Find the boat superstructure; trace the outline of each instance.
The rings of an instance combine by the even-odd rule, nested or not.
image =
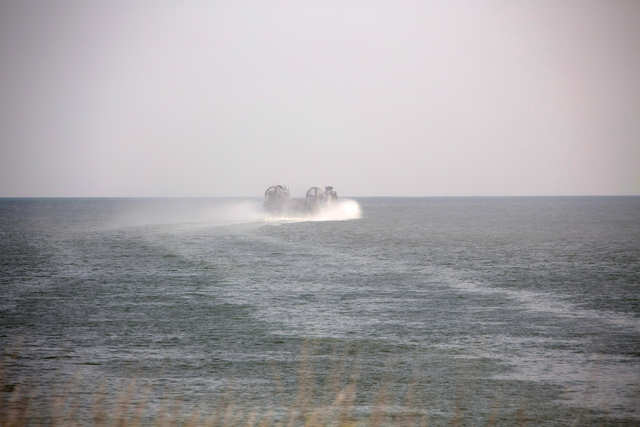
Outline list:
[[[289,204],[290,200],[290,194],[289,190],[286,186],[282,185],[274,185],[267,188],[265,192],[264,206],[265,210],[271,213],[277,214],[283,212]]]
[[[315,186],[308,189],[304,199],[294,199],[290,197],[289,189],[283,185],[274,185],[267,188],[265,192],[264,207],[268,213],[276,215],[296,215],[313,213],[337,200],[338,196],[333,186],[327,186],[323,188]]]
[[[307,211],[312,212],[321,208],[333,202],[338,199],[337,193],[332,186],[326,186],[324,190],[319,187],[312,187],[306,192],[305,201],[305,207]]]

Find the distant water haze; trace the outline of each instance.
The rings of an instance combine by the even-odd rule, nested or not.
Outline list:
[[[162,2],[146,3],[54,1],[39,3],[10,0],[0,4],[0,196],[259,196],[269,184],[290,184],[293,194],[302,194],[312,184],[334,185],[343,196],[525,195],[640,195],[640,80],[640,1],[540,1],[342,2]]]

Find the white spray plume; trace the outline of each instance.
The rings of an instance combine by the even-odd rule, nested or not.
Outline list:
[[[293,222],[316,221],[341,221],[352,220],[361,218],[362,214],[360,206],[357,201],[349,199],[340,199],[321,207],[313,213],[294,215],[284,215],[276,216],[268,215],[264,217],[267,222]]]
[[[357,219],[361,218],[361,208],[356,201],[348,199],[340,199],[320,208],[312,213],[294,212],[277,216],[271,216],[264,211],[261,201],[255,200],[221,199],[144,199],[124,201],[120,211],[106,222],[108,228],[151,226],[178,226],[182,227],[221,226],[240,224],[281,223],[311,221],[341,221]]]
[[[318,221],[339,221],[357,219],[361,218],[361,209],[358,203],[354,200],[346,199],[342,199],[329,204],[319,209],[317,213],[311,215],[311,220]]]

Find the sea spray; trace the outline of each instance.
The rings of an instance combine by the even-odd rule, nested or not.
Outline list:
[[[358,219],[362,216],[360,205],[355,200],[347,199],[343,199],[329,204],[321,208],[315,213],[310,216],[310,220],[317,221],[338,221]]]
[[[219,226],[253,223],[277,223],[311,221],[342,221],[362,218],[362,211],[357,201],[349,199],[341,199],[320,207],[311,212],[292,212],[279,215],[273,215],[266,212],[263,207],[261,201],[253,199],[188,199],[153,199],[135,201],[123,201],[122,211],[116,216],[109,220],[109,228],[153,226],[178,226],[182,227]]]
[[[306,213],[293,214],[273,215],[265,213],[265,221],[273,223],[293,222],[316,221],[342,221],[358,219],[362,217],[362,211],[358,202],[351,199],[340,199],[318,208],[312,212]]]
[[[161,226],[198,227],[203,226],[221,226],[246,223],[259,223],[264,221],[264,214],[261,201],[253,199],[217,198],[150,198],[148,199],[130,199],[116,200],[111,204],[117,204],[117,212],[100,224],[101,228],[113,229],[118,228]]]

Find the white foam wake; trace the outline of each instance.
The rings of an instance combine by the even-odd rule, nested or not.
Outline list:
[[[362,218],[362,212],[359,204],[355,200],[347,199],[341,199],[325,206],[312,213],[296,215],[268,216],[265,217],[265,221],[270,222],[293,222],[316,221],[344,221]]]
[[[567,301],[562,295],[525,290],[515,290],[507,289],[465,281],[449,282],[450,287],[470,293],[490,295],[501,295],[518,303],[524,308],[529,311],[550,313],[561,317],[591,319],[607,324],[624,327],[630,329],[640,332],[640,320],[634,317],[621,313],[611,311],[582,308]]]

